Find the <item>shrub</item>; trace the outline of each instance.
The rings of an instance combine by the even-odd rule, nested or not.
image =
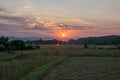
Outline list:
[[[0,51],[6,51],[19,50],[29,50],[37,48],[41,48],[38,46],[26,45],[26,43],[24,41],[20,40],[9,41],[8,38],[2,37],[0,39]]]
[[[28,50],[35,49],[34,46],[33,46],[29,44],[29,45],[26,46],[27,51]]]
[[[119,49],[120,49],[120,45],[117,45],[116,48]]]
[[[84,48],[89,48],[87,43],[85,43],[84,46]]]
[[[40,49],[40,46],[39,45],[35,45],[36,50],[37,49]]]

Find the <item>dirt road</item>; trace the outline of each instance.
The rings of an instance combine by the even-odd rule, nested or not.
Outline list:
[[[120,80],[120,57],[70,57],[69,59],[60,64],[56,66],[47,74],[43,80]]]

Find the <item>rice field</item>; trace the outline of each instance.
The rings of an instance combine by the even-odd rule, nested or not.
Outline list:
[[[120,58],[118,57],[70,57],[69,59],[59,65],[58,65],[51,70],[48,75],[47,74],[43,80],[119,80],[120,78]]]
[[[64,58],[61,56],[50,56],[35,54],[22,54],[14,57],[10,57],[9,60],[6,56],[6,61],[4,57],[3,62],[1,58],[0,65],[0,80],[19,80],[24,79],[24,77],[30,73],[32,71],[37,68],[50,63],[52,62],[52,63],[57,61],[58,62],[62,60]],[[30,79],[25,79],[28,80]],[[42,73],[41,75],[43,75]]]
[[[40,45],[40,49],[34,50],[20,51],[0,52],[0,80],[118,80],[120,79],[119,74],[120,76],[120,51],[119,49],[115,49],[114,46],[97,46],[97,48],[93,46],[89,46],[91,47],[87,49],[83,48],[83,46],[79,45],[62,45],[58,46],[54,45]]]

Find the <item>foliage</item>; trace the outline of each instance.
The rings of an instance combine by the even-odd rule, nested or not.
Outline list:
[[[84,48],[89,48],[87,43],[85,43],[84,46]]]
[[[10,50],[10,45],[8,41],[8,38],[2,37],[0,39],[0,51],[6,50]]]
[[[40,46],[39,45],[35,45],[36,50],[37,49],[40,49]]]
[[[41,44],[58,44],[56,43],[62,44],[66,44],[64,43],[66,42],[55,39],[51,40],[44,40],[40,39],[38,40],[31,41],[27,41],[28,43]]]
[[[20,40],[9,41],[8,38],[4,37],[1,37],[0,40],[0,51],[5,51],[18,50],[26,50],[38,48],[39,47],[35,47],[32,45],[26,45],[26,43],[24,41]]]
[[[35,49],[37,47],[32,46],[34,45],[29,44],[27,46],[26,44],[26,49],[29,50]]]
[[[119,49],[120,49],[120,45],[117,45],[116,48]]]
[[[25,50],[26,49],[25,42],[20,40],[13,40],[15,41],[11,41],[10,43],[12,47],[12,49],[17,50]]]
[[[120,44],[120,36],[112,35],[111,36],[107,36],[95,37],[82,38],[76,39],[78,40],[74,40],[72,39],[68,40],[68,44],[85,44],[85,43],[97,45],[116,45]]]

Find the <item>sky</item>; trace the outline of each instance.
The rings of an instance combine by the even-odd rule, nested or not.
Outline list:
[[[114,35],[120,35],[120,0],[0,0],[0,36],[5,36],[24,37],[44,37],[63,38],[61,34],[65,34],[65,38],[67,39],[72,38],[86,37],[95,36]]]

